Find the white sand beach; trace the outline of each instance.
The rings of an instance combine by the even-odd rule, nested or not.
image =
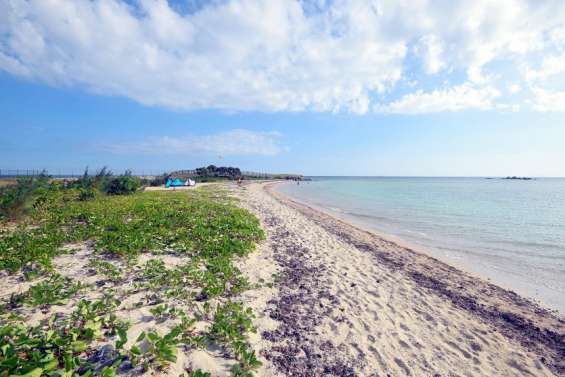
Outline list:
[[[290,200],[273,191],[271,184],[250,184],[239,190],[242,203],[260,218],[269,238],[247,271],[257,275],[274,270],[278,271],[278,289],[263,314],[264,296],[248,302],[259,311],[259,330],[263,326],[263,340],[257,342],[257,350],[273,367],[258,375],[346,376],[546,376],[562,374],[565,366],[563,357],[564,323],[562,319],[513,293],[466,274],[441,262],[390,242]]]

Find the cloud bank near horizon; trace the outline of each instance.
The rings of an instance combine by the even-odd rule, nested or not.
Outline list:
[[[565,112],[565,2],[557,0],[442,1],[348,0],[213,0],[194,9],[182,12],[166,0],[138,0],[127,2],[116,0],[7,0],[0,3],[0,69],[16,76],[54,86],[78,88],[97,94],[126,97],[146,105],[182,110],[216,109],[228,111],[305,111],[365,113],[376,112],[409,114],[452,111],[481,110]]]

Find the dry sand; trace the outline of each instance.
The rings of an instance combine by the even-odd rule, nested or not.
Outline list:
[[[18,182],[14,179],[6,179],[2,178],[1,180],[0,178],[0,187],[14,185]]]
[[[564,375],[565,371],[565,324],[558,316],[511,292],[467,274],[430,257],[405,248],[284,197],[272,190],[272,184],[250,184],[236,190],[244,205],[259,217],[268,236],[266,244],[261,246],[262,261],[257,261],[251,272],[278,270],[278,290],[265,306],[262,300],[248,302],[260,312],[257,323],[263,339],[257,348],[272,367],[268,373],[297,376],[538,376]]]

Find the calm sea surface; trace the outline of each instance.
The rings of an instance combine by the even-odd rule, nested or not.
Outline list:
[[[473,178],[399,178],[319,177],[299,185],[288,183],[279,186],[279,191],[293,198],[339,216],[364,227],[400,240],[437,258],[494,282],[499,285],[540,301],[546,306],[556,309],[565,315],[565,179],[557,178],[536,179],[531,181]]]

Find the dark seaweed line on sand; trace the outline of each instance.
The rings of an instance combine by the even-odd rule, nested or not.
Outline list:
[[[525,347],[539,356],[541,362],[558,375],[565,375],[565,333],[556,329],[542,328],[531,320],[520,315],[491,306],[486,306],[480,303],[480,299],[472,295],[466,294],[466,289],[458,290],[444,280],[454,278],[460,271],[432,258],[428,259],[443,266],[441,274],[434,277],[423,274],[413,266],[412,260],[393,255],[370,241],[372,239],[383,241],[376,236],[300,203],[283,197],[278,193],[272,191],[269,186],[265,186],[266,191],[273,197],[282,203],[297,210],[315,223],[336,236],[343,241],[354,246],[361,251],[369,252],[377,258],[378,262],[392,270],[401,272],[413,280],[418,286],[426,288],[431,292],[452,302],[452,304],[471,313],[490,325],[505,336],[517,340]],[[489,290],[517,306],[530,308],[534,314],[551,318],[563,328],[563,320],[556,318],[548,311],[521,297],[512,292],[503,289],[492,284],[488,284]],[[367,241],[354,235],[359,232],[368,237]],[[406,253],[416,253],[406,248]]]
[[[279,372],[288,376],[329,376],[354,377],[353,360],[348,360],[331,341],[320,342],[316,340],[316,328],[324,318],[331,316],[338,304],[338,299],[330,293],[323,279],[324,265],[312,262],[308,256],[309,252],[307,248],[297,245],[292,236],[284,226],[280,225],[280,220],[271,216],[264,221],[268,231],[270,245],[273,249],[275,260],[283,269],[278,281],[279,295],[268,303],[275,307],[270,310],[270,317],[280,323],[274,331],[265,331],[260,335],[274,344],[269,350],[262,351],[261,355],[273,363]],[[363,360],[355,360],[358,365]]]

